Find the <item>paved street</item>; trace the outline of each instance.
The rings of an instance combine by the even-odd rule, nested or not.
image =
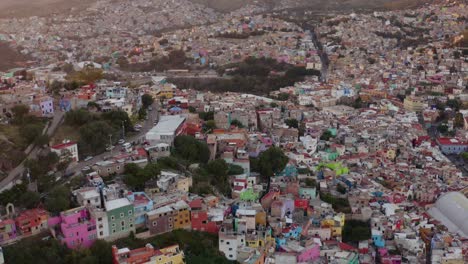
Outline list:
[[[159,121],[159,101],[155,100],[152,106],[153,110],[148,112],[148,119],[143,123],[140,131],[136,134],[125,138],[126,142],[140,142],[142,141],[146,133],[154,126],[154,122],[157,118]],[[106,156],[110,156],[111,152],[105,151],[107,152],[94,156],[91,160],[85,161],[81,161],[70,166],[67,171],[67,175],[72,173],[75,174],[80,172],[84,167],[93,165],[97,162],[102,161]],[[120,151],[120,145],[116,145],[116,146],[112,151],[112,154],[115,154]]]

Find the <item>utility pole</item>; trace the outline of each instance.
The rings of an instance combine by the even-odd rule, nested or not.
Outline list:
[[[122,137],[125,141],[125,124],[124,126],[125,122],[126,121],[122,121]]]
[[[112,140],[112,134],[109,134],[110,141],[110,145],[109,145],[111,156],[112,156],[113,147]]]

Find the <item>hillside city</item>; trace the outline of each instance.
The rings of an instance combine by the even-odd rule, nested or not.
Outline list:
[[[325,11],[296,8],[294,1],[285,1],[275,10],[254,0],[239,8],[226,13],[189,0],[142,0],[126,1],[98,0],[85,9],[44,16],[0,17],[0,263],[61,263],[166,264],[217,263],[264,264],[328,263],[333,264],[468,263],[468,4],[465,0],[431,1],[412,7]]]

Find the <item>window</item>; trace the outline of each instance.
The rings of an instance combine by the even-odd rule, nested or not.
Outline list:
[[[125,230],[125,226],[122,226],[121,229],[123,232]]]
[[[233,255],[231,254],[230,253],[229,258],[233,258]]]
[[[124,213],[120,213],[120,218],[124,218]]]
[[[128,213],[128,215],[132,215],[133,211],[131,210],[129,210]]]
[[[121,226],[125,226],[125,221],[121,221]]]
[[[129,227],[132,228],[133,226],[133,224],[130,224]]]
[[[112,227],[115,228],[116,226],[116,224],[114,223],[112,223]]]
[[[155,222],[154,220],[152,223],[152,226],[156,226],[157,224],[156,220]]]
[[[129,222],[133,222],[133,218],[129,218]]]
[[[229,247],[229,251],[232,251],[234,249],[230,248]]]
[[[99,235],[100,233],[100,236],[103,236],[103,231],[100,231]]]
[[[225,243],[228,245],[230,245],[230,242],[228,241]]]
[[[115,220],[115,216],[112,215],[111,218],[112,222],[113,221]]]
[[[112,233],[115,233],[117,231],[114,229],[112,229]]]
[[[102,221],[102,217],[99,217],[98,220],[99,222]]]

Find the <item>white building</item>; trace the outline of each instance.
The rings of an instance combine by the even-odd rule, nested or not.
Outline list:
[[[176,136],[183,132],[183,129],[186,118],[180,115],[168,115],[166,116],[161,116],[158,124],[146,133],[145,137],[146,141],[152,145],[163,142],[164,143],[171,144]]]
[[[60,158],[62,161],[68,154],[71,159],[71,161],[76,162],[80,161],[79,160],[77,143],[71,141],[65,140],[64,143],[53,146],[50,147],[51,151],[57,154]]]
[[[301,141],[304,147],[309,154],[312,154],[316,152],[317,148],[318,141],[317,138],[314,138],[309,135],[301,137],[300,136],[300,141]]]
[[[223,253],[224,253],[225,257],[230,260],[237,260],[237,251],[238,247],[242,247],[245,246],[245,234],[239,234],[232,232],[225,232],[224,233],[222,229],[219,233],[219,251]]]

